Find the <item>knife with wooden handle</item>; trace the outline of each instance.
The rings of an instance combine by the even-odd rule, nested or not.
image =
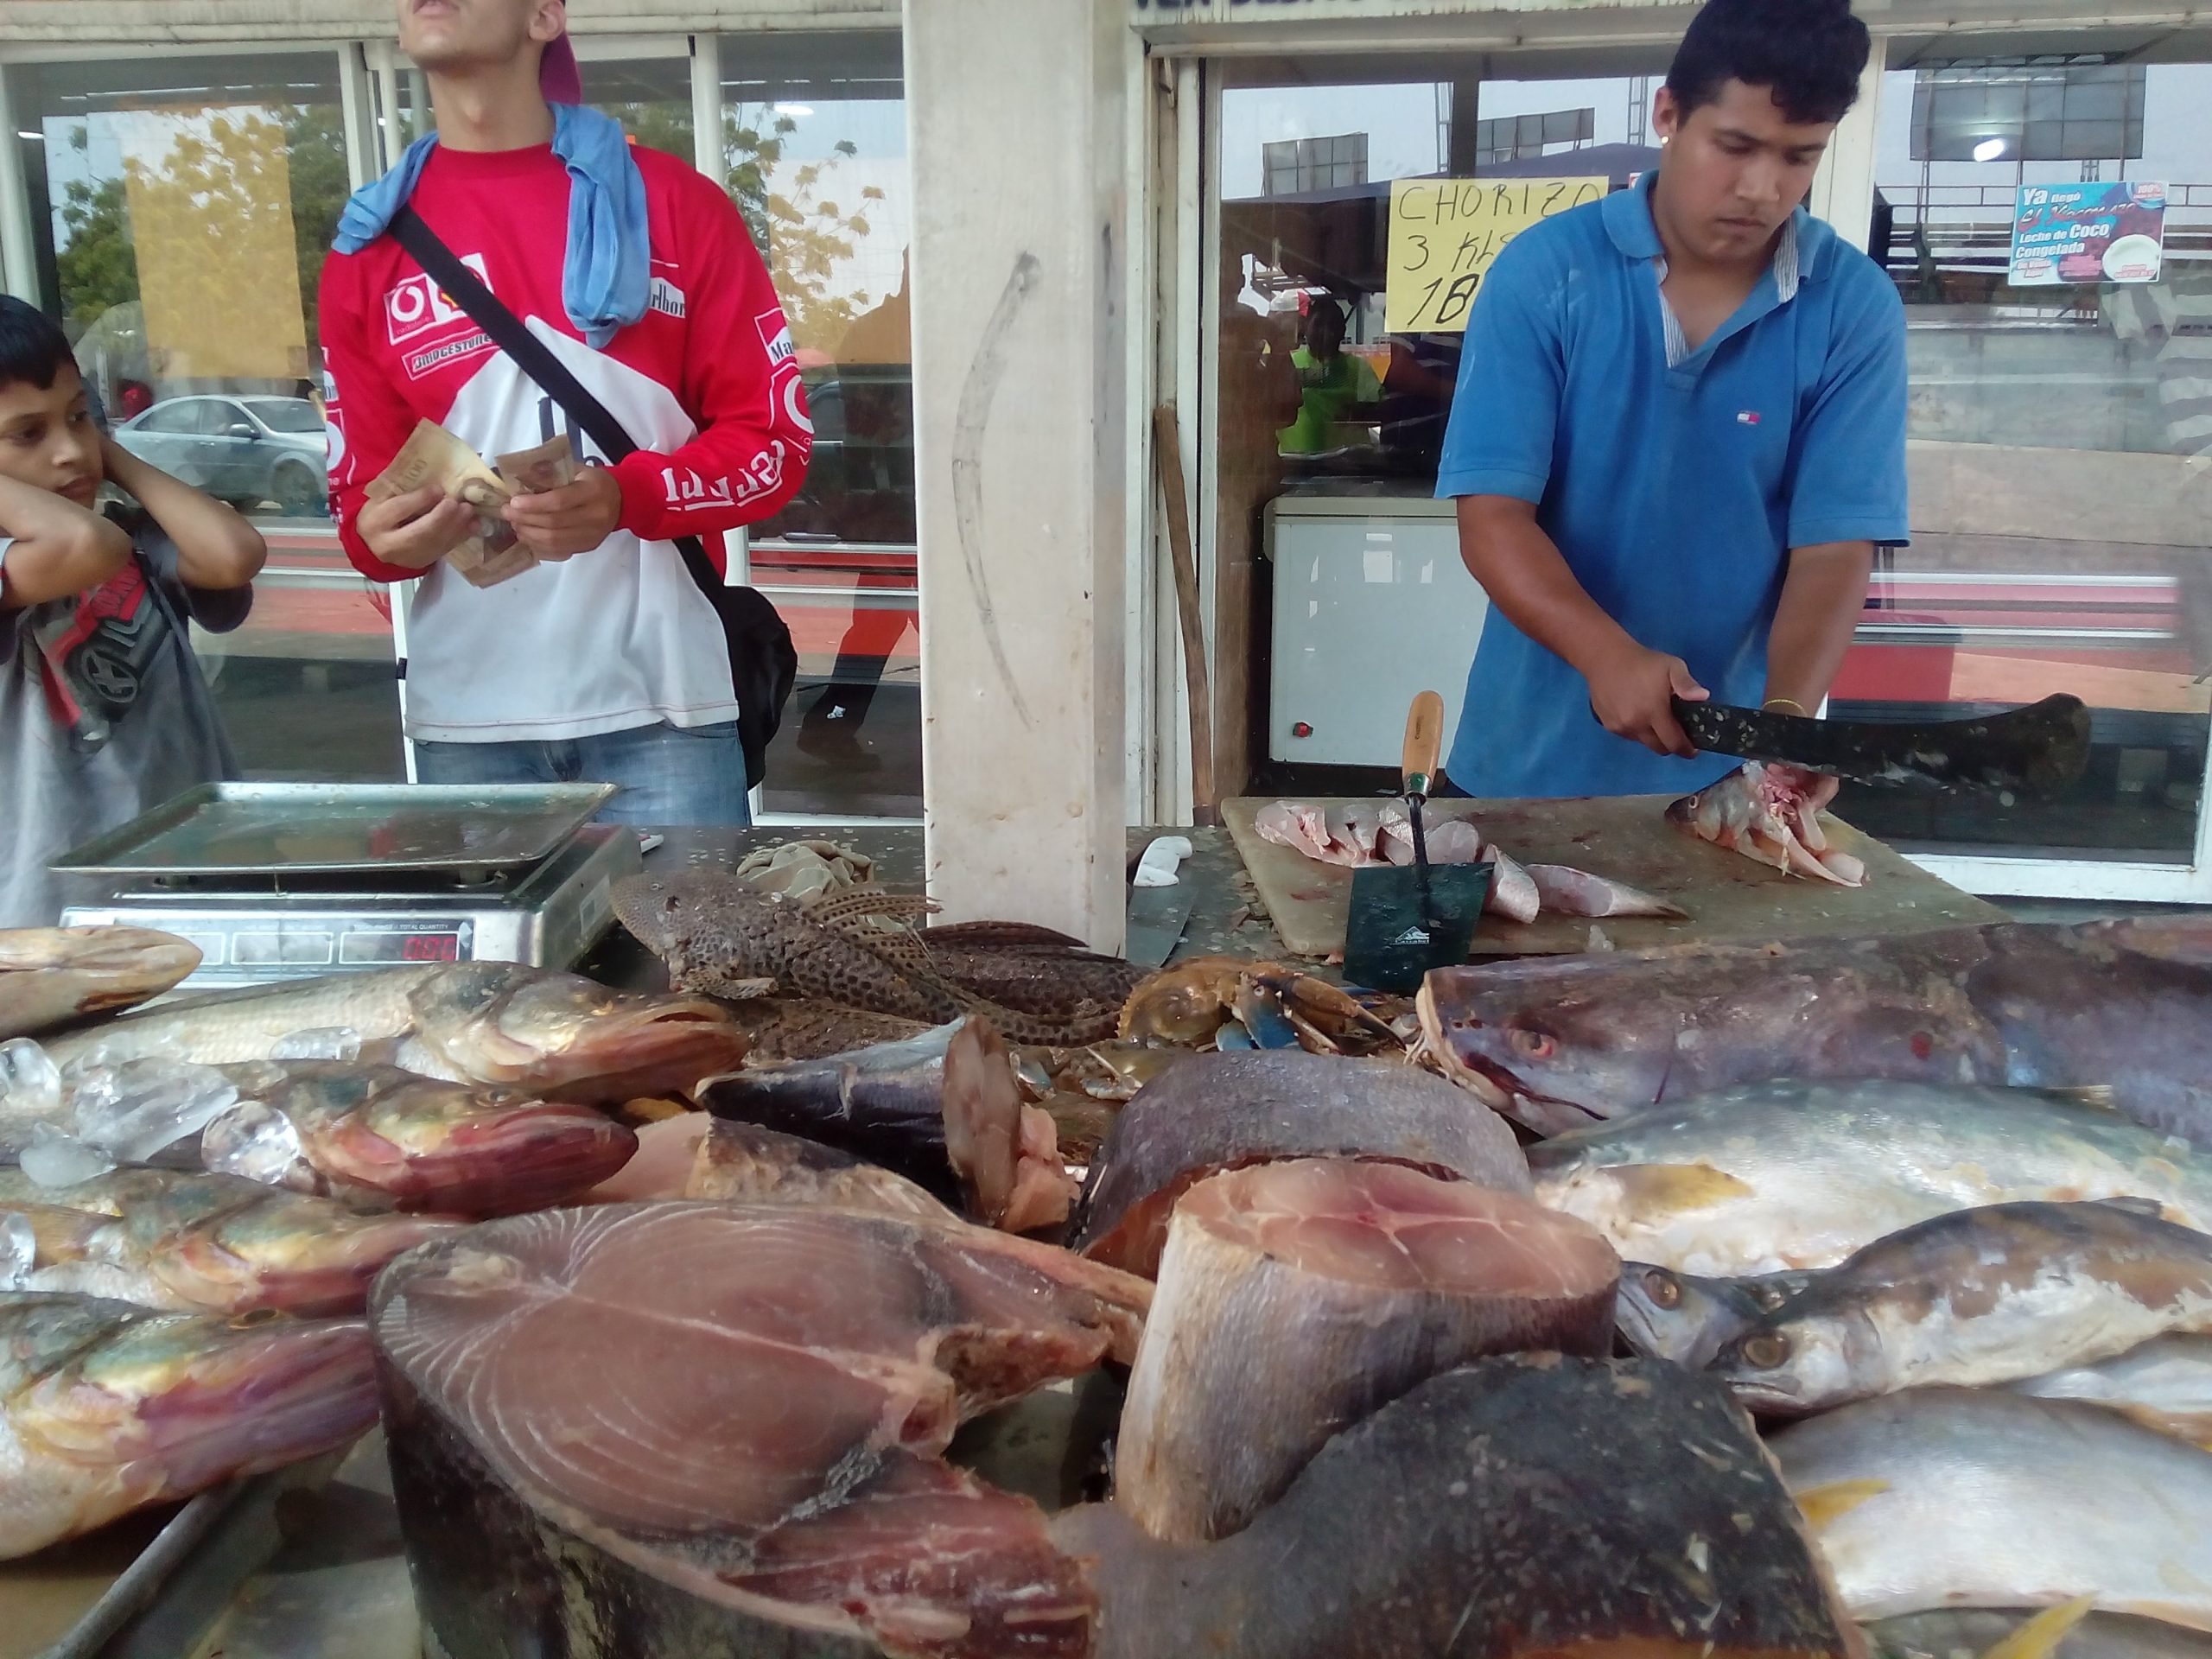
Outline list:
[[[2047,798],[2061,794],[2078,781],[2087,766],[2091,736],[2090,715],[2080,697],[2057,693],[2031,705],[1991,715],[1949,721],[1872,721],[1823,720],[1714,703],[1674,702],[1674,713],[1692,742],[1703,751],[1788,765],[1862,784],[1965,788]]]

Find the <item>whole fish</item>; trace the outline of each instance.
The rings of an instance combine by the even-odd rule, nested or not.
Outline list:
[[[429,1078],[393,1067],[346,1063],[263,1061],[223,1068],[241,1100],[203,1131],[200,1147],[206,1166],[314,1192],[380,1198],[404,1209],[473,1215],[499,1214],[557,1205],[615,1173],[636,1150],[634,1132],[588,1107],[541,1100],[523,1090]]]
[[[86,1296],[0,1293],[0,1559],[13,1559],[90,1530],[130,1510],[338,1449],[372,1426],[378,1416],[373,1354],[361,1319],[300,1320],[275,1314],[239,1319],[168,1313]]]
[[[1012,1041],[1052,1044],[1087,1042],[1112,1035],[1121,998],[1103,1001],[1077,977],[1064,995],[1028,999],[1048,1012],[1023,1012],[994,1003],[949,979],[925,942],[904,924],[925,915],[931,906],[927,899],[857,887],[807,905],[718,871],[690,871],[677,876],[638,875],[616,885],[613,909],[626,928],[666,963],[673,986],[741,999],[775,990],[935,1025],[982,1012]]]
[[[1731,1279],[1704,1277],[1643,1262],[1623,1263],[1615,1313],[1618,1332],[1634,1351],[1645,1357],[1667,1359],[1693,1370],[1702,1370],[1726,1344],[1784,1303],[1815,1275],[1809,1272],[1794,1271]]]
[[[1065,1019],[1072,1007],[1109,1005],[1117,1012],[1147,972],[1122,958],[1090,951],[1078,940],[1052,930],[1029,925],[985,920],[967,923],[928,925],[919,935],[931,963],[949,981],[995,1005],[1047,1020]],[[1098,1037],[1112,1035],[1110,1020]]]
[[[2158,1338],[2126,1352],[2088,1364],[2071,1366],[2007,1384],[2012,1391],[2044,1398],[2075,1400],[2114,1409],[2144,1425],[2201,1444],[2212,1439],[2212,1336],[2176,1335]]]
[[[202,953],[187,940],[153,930],[119,925],[0,930],[0,1040],[31,1034],[87,1015],[126,1007],[170,989],[198,967]]]
[[[2025,1610],[1962,1609],[1923,1612],[1878,1621],[1866,1627],[1866,1634],[1876,1659],[2038,1659],[2038,1653],[2020,1654],[2001,1644],[2013,1637],[2033,1615]],[[2059,1659],[2212,1659],[2212,1637],[2153,1619],[2118,1614],[2091,1613],[2061,1633],[2056,1646],[2044,1649]]]
[[[13,1169],[0,1170],[0,1225],[13,1215],[29,1221],[36,1254],[12,1287],[112,1297],[154,1307],[239,1313],[266,1307],[315,1314],[359,1311],[377,1272],[404,1250],[459,1230],[451,1219],[358,1211],[337,1201],[270,1187],[235,1176],[125,1167],[69,1187],[41,1188]]]
[[[883,1043],[900,1041],[920,1036],[931,1028],[927,1022],[866,1011],[818,999],[772,995],[730,1001],[721,1004],[729,1021],[743,1033],[747,1042],[747,1064],[766,1065],[818,1059]]]
[[[1054,1516],[1052,1535],[1061,1549],[1088,1562],[1099,1599],[1097,1659],[1494,1659],[1580,1653],[1724,1659],[1839,1659],[1861,1649],[1821,1570],[1813,1542],[1745,1420],[1708,1381],[1673,1366],[1643,1360],[1603,1361],[1546,1353],[1484,1359],[1430,1378],[1334,1436],[1249,1526],[1209,1544],[1172,1544],[1147,1537],[1119,1503],[1083,1505]]]
[[[2156,1200],[2171,1220],[2201,1231],[2212,1230],[2212,1160],[2106,1110],[2028,1090],[1885,1083],[1770,1083],[1683,1102],[1530,1147],[1527,1153],[1539,1200],[1580,1217],[1604,1233],[1624,1258],[1691,1274],[1729,1277],[1833,1265],[1878,1238],[1935,1216],[1989,1204],[2137,1197]]]
[[[1739,1084],[1777,1077],[1999,1084],[2056,1089],[2107,1087],[2117,1109],[2147,1126],[2212,1144],[2212,915],[2062,925],[2012,923],[1870,938],[1815,939],[1764,945],[1698,946],[1438,969],[1428,976],[1417,1001],[1425,1046],[1440,1065],[1491,1105],[1545,1135]]]
[[[2117,1355],[2162,1334],[2212,1330],[2212,1237],[2142,1213],[2130,1203],[2021,1203],[1976,1208],[1934,1217],[1876,1241],[1824,1273],[1721,1349],[1708,1370],[1753,1411],[1800,1414],[1908,1388],[1934,1384],[1991,1386]]]
[[[515,1086],[545,1099],[615,1104],[633,1096],[687,1091],[702,1076],[734,1066],[747,1052],[744,1037],[718,1005],[701,997],[626,994],[609,989],[580,976],[520,964],[482,963],[395,967],[219,992],[132,1014],[54,1039],[46,1046],[54,1061],[168,1057],[215,1065],[268,1059],[283,1039],[306,1030],[351,1029],[362,1039],[360,1058],[446,1079]]]
[[[1945,1607],[2042,1608],[2090,1596],[2097,1611],[2140,1615],[2206,1632],[2212,1623],[2212,1454],[2091,1406],[2002,1391],[1930,1387],[1866,1401],[1794,1425],[1766,1442],[1792,1492],[1807,1510],[1841,1594],[1854,1618],[1871,1621]]]

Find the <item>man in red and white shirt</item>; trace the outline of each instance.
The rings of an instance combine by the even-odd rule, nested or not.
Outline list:
[[[410,613],[409,729],[425,783],[605,781],[624,785],[607,816],[640,823],[744,823],[746,779],[728,643],[715,607],[694,582],[672,538],[696,534],[717,550],[720,531],[772,515],[798,491],[812,438],[786,319],[741,217],[720,188],[681,161],[631,144],[582,100],[562,0],[399,0],[399,44],[427,73],[438,130],[389,177],[357,197],[320,281],[334,511],[352,562],[378,582],[423,578]],[[543,561],[510,581],[479,589],[441,562],[474,527],[474,510],[435,486],[372,502],[363,493],[423,417],[439,422],[487,459],[537,446],[565,429],[587,466],[574,484],[514,499],[505,512],[518,539]],[[627,428],[639,450],[613,465],[381,228],[405,201]]]

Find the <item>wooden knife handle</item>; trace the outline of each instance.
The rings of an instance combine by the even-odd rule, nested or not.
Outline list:
[[[1402,757],[1402,770],[1405,793],[1424,797],[1428,794],[1440,760],[1443,737],[1444,705],[1440,695],[1432,690],[1423,690],[1414,696],[1409,709]]]

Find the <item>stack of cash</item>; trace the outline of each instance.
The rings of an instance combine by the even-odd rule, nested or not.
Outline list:
[[[563,433],[533,448],[499,457],[496,467],[486,464],[475,450],[435,422],[423,419],[391,463],[365,490],[371,499],[405,493],[434,483],[448,496],[465,501],[477,512],[477,529],[446,556],[446,562],[472,584],[485,588],[514,578],[539,563],[500,516],[501,508],[516,495],[549,491],[574,480],[579,469],[569,436]]]

